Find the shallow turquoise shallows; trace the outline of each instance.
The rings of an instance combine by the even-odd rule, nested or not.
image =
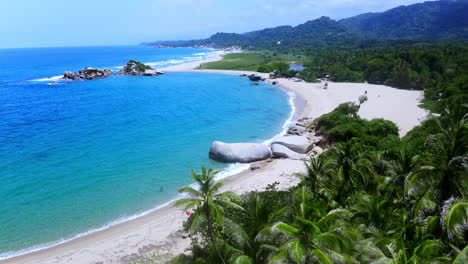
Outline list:
[[[226,169],[226,165],[208,159],[209,144],[215,140],[230,142],[262,142],[279,133],[291,110],[287,95],[279,89],[270,85],[251,86],[247,79],[236,76],[200,73],[169,73],[156,77],[115,76],[105,79],[72,82],[30,81],[38,78],[59,75],[67,69],[67,62],[42,60],[46,74],[28,64],[28,50],[14,50],[11,56],[11,50],[0,50],[0,66],[18,64],[16,76],[14,66],[0,75],[0,256],[4,257],[13,253],[73,237],[152,209],[177,197],[178,188],[192,183],[190,168],[198,169],[202,166]],[[108,67],[123,65],[132,52],[140,54],[144,61],[182,61],[185,57],[210,52],[205,50],[187,49],[170,49],[169,55],[162,49],[128,47],[124,56],[109,56]],[[76,59],[73,70],[88,66],[89,56],[79,65],[80,56],[72,54]],[[88,53],[115,52],[112,48],[89,48]],[[56,49],[43,49],[32,53],[58,53]],[[94,55],[104,67],[106,59]],[[34,67],[42,65],[38,59]],[[66,49],[59,52],[67,54]]]

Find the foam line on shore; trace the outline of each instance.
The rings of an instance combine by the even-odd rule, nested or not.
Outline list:
[[[282,131],[277,134],[271,138],[263,142],[263,144],[270,144],[278,137],[282,136],[286,134],[290,126],[294,121],[293,119],[294,119],[297,110],[295,102],[297,96],[294,92],[290,91],[285,91],[284,89],[284,91],[288,96],[288,101],[291,108],[290,114],[288,118],[284,123],[282,126]]]
[[[224,54],[224,51],[213,50],[210,52],[204,52],[192,54],[191,56],[187,56],[180,59],[172,59],[160,61],[147,62],[143,63],[152,67],[167,67],[185,63],[200,61],[204,60],[211,56],[218,54]],[[29,80],[31,82],[58,82],[62,80],[63,75],[54,76],[50,77],[40,78]],[[111,66],[109,67],[102,67],[104,68],[108,68],[114,71],[118,71],[125,66]]]
[[[107,229],[125,222],[130,221],[135,219],[149,214],[160,209],[165,207],[178,200],[186,196],[187,195],[180,194],[178,197],[167,202],[154,208],[131,216],[118,218],[118,219],[113,221],[98,228],[91,229],[91,230],[80,233],[69,238],[65,238],[61,239],[51,242],[41,244],[31,247],[17,251],[11,251],[0,254],[0,260],[3,260],[27,254],[43,250],[57,246],[79,238],[88,235]]]

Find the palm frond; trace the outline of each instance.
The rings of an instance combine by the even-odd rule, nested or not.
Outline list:
[[[461,251],[460,251],[454,259],[452,263],[453,264],[464,264],[468,263],[468,245]]]
[[[201,192],[189,186],[185,186],[181,188],[177,191],[180,193],[187,193],[193,196],[201,197],[203,196]]]
[[[321,247],[325,248],[340,249],[340,250],[344,248],[345,246],[345,242],[343,237],[338,233],[331,231],[330,232],[326,232],[316,235],[313,239],[315,243]]]
[[[334,264],[334,263],[330,257],[326,253],[319,249],[313,249],[310,254],[320,261],[320,263],[327,264]]]
[[[320,229],[324,229],[332,224],[338,220],[341,219],[349,218],[351,214],[348,210],[342,208],[338,208],[330,211],[324,216],[316,222],[316,224]]]
[[[459,201],[453,200],[455,201],[447,202],[444,207],[442,218],[444,229],[445,229],[450,240],[459,241],[459,242],[464,241],[464,239],[468,237],[468,201]]]
[[[252,264],[254,263],[251,258],[245,255],[237,255],[239,256],[235,256],[230,262],[232,264]]]
[[[225,181],[219,181],[217,182],[213,185],[210,187],[209,191],[212,193],[214,193],[218,191],[221,187],[225,185]]]
[[[200,219],[201,215],[199,214],[195,214],[192,220],[192,222],[190,228],[190,229],[192,232],[195,231],[198,225],[198,223]]]
[[[192,198],[188,198],[186,199],[182,199],[178,200],[173,204],[176,206],[184,205],[187,204],[191,203],[195,201],[199,201],[198,199]]]
[[[271,264],[281,264],[286,262],[287,261],[288,253],[286,249],[282,250],[271,258],[269,262]]]
[[[235,242],[235,246],[238,244],[239,248],[244,247],[250,247],[250,239],[248,235],[242,227],[242,226],[235,222],[227,218],[224,218],[224,220],[223,224],[225,232],[227,233],[229,238],[233,240]]]
[[[240,200],[240,196],[237,194],[231,191],[227,191],[216,195],[215,196],[217,199],[221,199],[231,201],[236,201]]]
[[[235,208],[239,210],[244,211],[245,209],[240,205],[236,203],[228,201],[222,200],[215,200],[215,203],[220,205],[224,207],[228,207]]]
[[[266,227],[260,231],[257,235],[255,239],[257,241],[265,241],[269,239],[271,234],[284,234],[288,236],[290,236],[298,232],[298,229],[287,224],[282,222],[278,222],[270,226]]]
[[[307,257],[308,251],[304,245],[302,245],[300,241],[296,240],[289,243],[288,244],[288,252],[289,258],[295,262],[296,263],[306,263],[306,259]]]

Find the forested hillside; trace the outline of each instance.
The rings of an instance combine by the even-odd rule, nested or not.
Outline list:
[[[432,1],[406,6],[401,6],[382,13],[368,13],[337,21],[324,17],[319,18],[294,27],[290,26],[282,26],[255,31],[242,34],[230,33],[217,33],[206,39],[182,41],[160,41],[144,43],[142,45],[188,46],[207,46],[215,48],[223,48],[233,46],[239,46],[247,49],[268,49],[285,50],[298,48],[323,46],[332,47],[346,45],[357,45],[364,40],[383,39],[445,40],[456,41],[468,41],[468,20],[466,16],[468,12],[468,0],[443,0],[441,1]]]
[[[227,33],[216,33],[209,38],[201,40],[179,41],[162,41],[150,43],[144,43],[144,45],[186,46],[209,46],[219,48],[234,46],[240,46],[244,48],[281,49],[298,48],[306,46],[338,45],[352,42],[356,42],[361,39],[359,34],[353,33],[344,26],[337,22],[327,17],[322,17],[294,27],[288,26],[282,26],[255,31],[243,34]]]
[[[433,1],[407,6],[401,6],[382,13],[368,13],[345,19],[338,21],[352,31],[362,33],[366,38],[389,39],[414,39],[437,40],[468,40],[468,1]]]

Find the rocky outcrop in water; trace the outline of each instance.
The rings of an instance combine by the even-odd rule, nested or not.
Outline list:
[[[63,78],[63,79],[68,80],[79,80],[81,79],[90,80],[98,78],[105,78],[110,76],[114,74],[113,73],[112,71],[108,69],[102,69],[92,68],[88,67],[77,72],[65,72]]]
[[[254,81],[261,81],[262,79],[262,77],[260,76],[254,75],[256,74],[252,74],[248,76],[249,80]]]
[[[214,141],[211,146],[209,154],[209,157],[213,159],[221,162],[230,163],[247,163],[264,160],[270,158],[271,154],[270,148],[264,144],[254,143],[232,143],[232,144],[216,141]]]
[[[155,76],[163,74],[163,72],[142,63],[134,60],[131,60],[124,66],[122,70],[119,71],[119,74],[123,75],[144,76]]]

